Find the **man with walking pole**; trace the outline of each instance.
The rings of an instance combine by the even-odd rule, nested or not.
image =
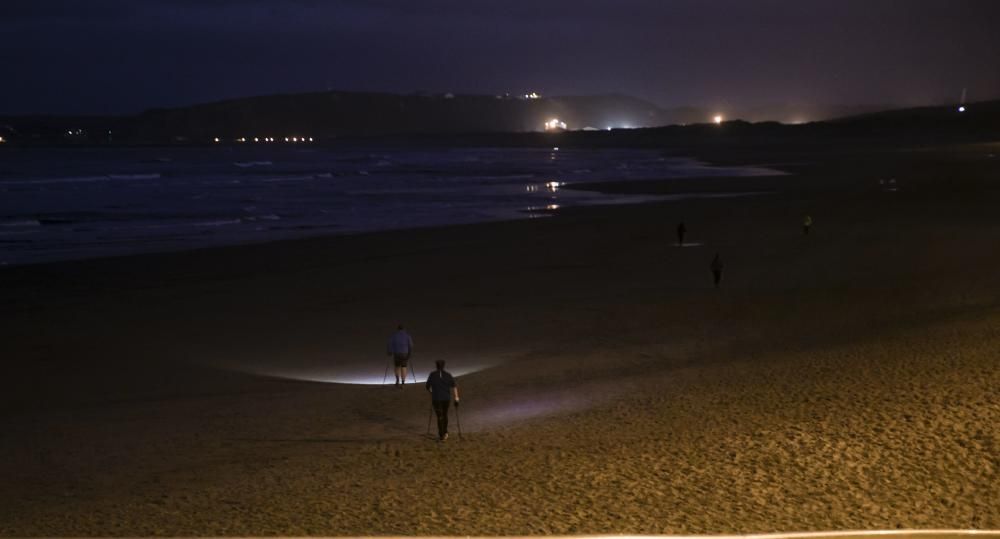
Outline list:
[[[387,345],[387,354],[393,358],[395,369],[394,369],[396,380],[395,384],[397,388],[401,388],[406,382],[407,370],[408,362],[412,353],[413,345],[412,337],[406,332],[402,324],[399,324],[396,332],[391,335]],[[387,375],[388,365],[385,371]],[[385,374],[382,382],[385,382]]]
[[[431,393],[432,407],[437,417],[438,429],[438,439],[442,442],[448,438],[448,409],[453,399],[457,416],[459,404],[459,396],[458,387],[452,375],[444,370],[445,360],[436,360],[436,369],[429,376],[425,385],[427,391]]]

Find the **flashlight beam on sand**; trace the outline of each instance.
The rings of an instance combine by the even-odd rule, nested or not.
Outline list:
[[[352,361],[331,361],[329,366],[318,365],[314,366],[290,367],[286,365],[243,365],[230,362],[223,365],[228,369],[264,377],[315,383],[357,385],[380,386],[385,383],[385,367],[389,365],[389,383],[393,380],[391,358],[384,360]],[[454,366],[446,357],[447,370],[457,377],[485,370],[504,362],[499,358],[470,362],[465,360],[455,361]],[[416,372],[418,385],[424,381],[433,368],[433,360],[424,361],[411,359],[408,369],[410,373]],[[408,384],[413,380],[412,374],[408,374]]]

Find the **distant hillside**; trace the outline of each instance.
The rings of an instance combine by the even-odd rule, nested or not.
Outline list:
[[[656,140],[672,144],[678,141],[759,141],[801,137],[858,137],[883,136],[903,141],[945,136],[955,140],[1000,136],[1000,101],[973,103],[962,113],[954,107],[927,107],[863,114],[829,121],[790,125],[768,122],[726,121],[722,126],[708,125],[709,110],[691,107],[664,109],[644,100],[622,95],[544,97],[535,99],[519,97],[471,95],[405,95],[353,92],[323,92],[243,98],[171,109],[155,109],[133,116],[103,117],[58,117],[40,116],[0,118],[0,136],[9,143],[39,145],[186,144],[232,143],[273,137],[279,143],[286,137],[310,137],[319,142],[359,137],[450,138],[504,140],[514,144],[542,140],[528,133],[543,131],[545,122],[558,118],[575,134],[569,138],[591,141],[612,141],[616,144],[656,144]],[[589,131],[606,131],[608,127],[616,129],[610,138]],[[659,128],[623,130],[618,128]]]
[[[350,92],[324,92],[316,93],[245,98],[182,108],[146,111],[134,120],[137,133],[158,138],[186,137],[196,141],[214,138],[309,136],[320,138],[393,134],[426,134],[476,132],[511,132],[542,131],[547,120],[558,119],[572,129],[663,125],[669,122],[663,110],[648,102],[625,96],[616,95],[530,99],[475,95],[404,95]]]
[[[946,122],[995,121],[1000,115],[1000,100],[991,100],[963,105],[961,112],[957,105],[941,106],[932,106],[871,112],[838,118],[831,121],[837,123],[879,123],[899,125],[922,124],[929,122]]]
[[[624,95],[575,96],[533,98],[483,95],[420,94],[402,95],[383,93],[331,91],[301,94],[276,95],[234,99],[179,108],[149,110],[136,116],[101,118],[90,117],[58,118],[41,116],[0,119],[0,130],[6,123],[10,137],[23,140],[102,143],[108,143],[107,130],[114,132],[111,141],[141,143],[206,143],[218,138],[223,141],[271,137],[277,138],[306,136],[322,139],[350,136],[437,134],[473,132],[519,132],[542,131],[547,120],[558,119],[570,129],[659,126],[673,123],[667,112],[652,103]]]
[[[575,131],[557,134],[535,133],[514,135],[506,134],[487,134],[439,135],[433,137],[386,139],[395,142],[413,144],[484,146],[537,146],[556,145],[570,147],[623,147],[666,148],[676,151],[696,152],[715,148],[748,152],[778,145],[805,151],[835,145],[843,149],[879,146],[887,149],[910,148],[979,142],[1000,142],[1000,101],[970,103],[964,112],[959,112],[955,106],[906,109],[861,115],[830,121],[790,124],[771,122],[754,123],[738,120],[724,122],[720,125],[712,123],[698,123],[650,128],[593,132]]]

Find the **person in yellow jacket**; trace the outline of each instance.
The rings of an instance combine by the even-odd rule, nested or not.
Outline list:
[[[808,235],[810,231],[810,228],[813,222],[811,216],[807,214],[803,219],[803,231],[804,235]]]

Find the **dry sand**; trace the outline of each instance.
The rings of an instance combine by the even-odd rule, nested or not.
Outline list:
[[[1000,248],[1000,161],[997,147],[978,146],[940,151],[758,156],[761,163],[786,161],[789,177],[665,182],[621,187],[656,192],[713,189],[774,189],[771,195],[570,211],[550,219],[326,239],[0,270],[0,405],[0,535],[270,535],[705,533],[884,528],[1000,528]],[[428,404],[423,390],[281,380],[228,369],[239,364],[317,373],[336,361],[366,362],[381,377],[384,341],[399,319],[408,323],[418,345],[414,364],[422,378],[433,359],[446,358],[453,367],[490,361],[499,365],[461,377],[463,437],[439,444],[425,436]],[[716,251],[728,264],[722,288],[713,290],[708,264]],[[673,227],[683,218],[697,247],[673,248]],[[809,237],[802,236],[800,222],[806,212],[816,221]],[[885,192],[877,179],[895,177],[899,191]]]

